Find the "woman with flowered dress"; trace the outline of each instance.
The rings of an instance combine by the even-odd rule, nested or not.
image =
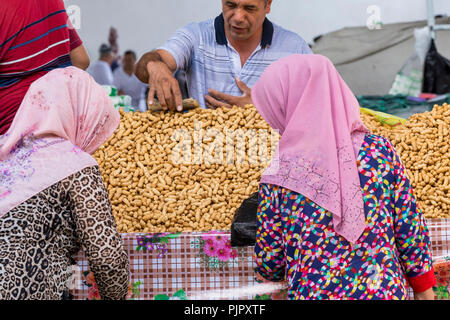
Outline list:
[[[361,121],[358,102],[329,59],[319,55],[293,55],[277,62],[268,68],[252,90],[252,99],[259,112],[271,127],[280,131],[279,152],[263,175],[259,189],[258,227],[254,258],[259,276],[270,281],[287,281],[288,299],[408,299],[407,285],[412,288],[416,299],[433,299],[434,275],[428,230],[422,213],[417,205],[406,170],[392,144],[384,137],[372,135]]]

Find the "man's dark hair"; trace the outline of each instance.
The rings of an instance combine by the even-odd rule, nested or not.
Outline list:
[[[131,50],[127,50],[124,54],[125,55],[133,55],[134,58],[137,59],[137,56],[135,52]]]
[[[99,52],[101,57],[104,57],[109,55],[113,53],[112,48],[105,44],[102,44],[100,47]]]

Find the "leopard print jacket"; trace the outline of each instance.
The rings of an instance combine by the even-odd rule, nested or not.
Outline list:
[[[60,300],[67,291],[72,273],[73,257],[80,249],[84,251],[90,268],[93,273],[102,299],[125,299],[128,290],[129,276],[129,263],[120,235],[117,231],[108,196],[98,166],[87,168],[53,185],[10,211],[0,219],[0,300]]]

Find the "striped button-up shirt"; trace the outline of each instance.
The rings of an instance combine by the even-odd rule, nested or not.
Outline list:
[[[197,23],[192,23],[177,31],[160,49],[169,52],[175,59],[177,66],[177,70],[183,70],[186,74],[187,90],[190,97],[197,99],[202,106],[206,106],[205,96],[210,88],[234,96],[241,96],[242,94],[235,80],[236,76],[250,87],[254,85],[267,67],[274,62],[284,57],[294,54],[312,54],[311,50],[307,43],[298,35],[282,28],[266,19],[263,26],[263,34],[261,43],[255,51],[248,59],[243,67],[241,66],[239,54],[229,43],[225,34],[223,14],[216,18]]]

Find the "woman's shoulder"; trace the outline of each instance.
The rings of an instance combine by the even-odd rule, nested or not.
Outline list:
[[[98,165],[93,165],[95,166],[90,166],[83,169],[76,173],[79,175],[97,176],[100,175],[100,169]]]
[[[374,143],[384,145],[388,143],[390,144],[389,139],[383,136],[374,134],[366,134],[365,139],[366,142]]]
[[[371,134],[367,134],[365,137],[362,150],[365,154],[369,154],[374,157],[378,157],[383,156],[388,157],[391,159],[395,150],[393,145],[388,138],[379,135]]]
[[[98,165],[94,165],[96,166],[90,166],[78,171],[67,177],[59,182],[64,188],[65,189],[69,189],[74,183],[83,182],[83,184],[94,182],[98,182],[98,179],[102,177],[100,171],[100,169]]]
[[[98,165],[93,165],[95,166],[90,166],[76,172],[67,178],[68,179],[77,179],[84,176],[91,177],[100,175],[100,169]]]

